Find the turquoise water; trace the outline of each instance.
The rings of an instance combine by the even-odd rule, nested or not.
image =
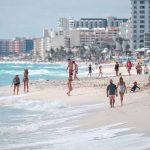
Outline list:
[[[2,64],[1,62],[0,67],[0,86],[12,84],[12,80],[15,75],[15,74],[19,74],[21,81],[23,78],[23,72],[25,68],[28,68],[29,70],[29,79],[32,80],[53,80],[66,79],[68,75],[67,76],[66,67],[67,63],[65,64],[18,64],[8,63]],[[80,71],[82,72],[86,69],[84,68],[80,68]]]

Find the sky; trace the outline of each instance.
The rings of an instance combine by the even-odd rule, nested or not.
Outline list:
[[[56,28],[58,23],[58,19],[61,17],[68,17],[77,19],[89,17],[101,18],[105,18],[109,16],[114,16],[122,18],[124,17],[129,19],[131,12],[130,0],[58,0],[4,0],[0,0],[0,39],[8,39],[16,37],[41,37],[43,34],[43,29],[45,28],[49,29],[52,28]]]

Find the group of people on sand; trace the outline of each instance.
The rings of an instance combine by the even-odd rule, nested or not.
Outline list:
[[[69,75],[68,80],[67,86],[68,84],[68,90],[67,95],[70,96],[70,92],[72,91],[72,81],[75,80],[79,80],[78,76],[77,78],[78,71],[78,67],[77,63],[73,60],[72,61],[69,57],[68,61],[68,65],[66,71],[68,71]]]
[[[149,69],[147,65],[145,63],[144,68],[144,69],[142,69],[142,67],[140,63],[138,63],[135,67],[137,74],[138,75],[142,74],[142,71],[144,70],[144,74],[149,74]],[[130,77],[131,74],[131,70],[133,66],[133,64],[130,60],[129,58],[126,63],[126,64],[127,71]],[[119,67],[120,67],[118,62],[116,62],[114,69],[116,73],[116,76],[120,75],[119,74]]]
[[[18,74],[14,76],[16,77],[13,78],[12,87],[13,85],[13,92],[14,96],[16,93],[18,96],[19,92],[19,88],[21,84],[20,79]],[[28,69],[24,69],[23,77],[24,91],[25,92],[29,92],[29,82],[28,73]]]
[[[114,84],[112,79],[110,79],[109,84],[107,87],[106,94],[107,92],[107,97],[109,97],[110,101],[110,107],[113,108],[115,103],[115,97],[118,96],[118,92],[119,92],[121,104],[122,107],[123,105],[124,94],[127,93],[127,88],[125,83],[122,76],[121,78],[120,76],[119,81],[117,85]],[[140,87],[139,87],[137,82],[135,81],[133,84],[133,85],[130,90],[130,92],[134,92],[138,89],[140,89]],[[150,76],[149,79],[150,81]]]

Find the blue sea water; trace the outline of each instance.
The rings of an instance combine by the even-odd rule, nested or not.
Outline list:
[[[23,72],[25,68],[28,68],[29,72],[29,79],[32,80],[54,80],[67,79],[67,75],[68,77],[66,70],[67,63],[61,64],[56,64],[50,63],[52,64],[28,64],[22,63],[24,64],[8,63],[0,63],[0,86],[6,85],[10,85],[12,83],[13,77],[17,74],[19,75],[21,80],[23,79]],[[87,74],[86,67],[87,66],[83,67],[79,67],[81,75],[85,73],[86,74]]]

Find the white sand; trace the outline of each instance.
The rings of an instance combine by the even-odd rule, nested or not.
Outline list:
[[[23,92],[23,85],[21,88],[20,92],[26,100],[39,100],[60,101],[65,102],[68,106],[79,105],[92,104],[99,103],[103,103],[106,105],[102,108],[97,109],[91,112],[86,116],[82,117],[82,119],[73,123],[81,126],[79,127],[83,129],[97,127],[105,125],[114,124],[120,122],[125,123],[124,126],[127,127],[134,127],[136,131],[150,133],[150,125],[149,127],[150,121],[150,87],[145,89],[143,85],[147,83],[148,75],[133,75],[131,76],[123,76],[124,80],[126,83],[128,88],[128,92],[125,96],[124,101],[124,105],[122,108],[120,105],[120,101],[118,96],[116,100],[115,108],[111,109],[109,105],[109,101],[106,95],[106,88],[109,78],[103,78],[99,79],[93,78],[82,78],[81,81],[74,81],[73,84],[74,89],[71,94],[71,96],[67,96],[66,91],[67,93],[67,84],[66,86],[67,81],[63,80],[59,81],[44,81],[34,82],[30,83],[30,92],[25,94]],[[137,81],[141,87],[141,90],[135,93],[129,93],[129,89],[134,81]],[[12,88],[8,87],[1,87],[0,90],[3,96],[8,96],[12,95]],[[119,77],[110,77],[115,81],[113,82],[117,84]]]

